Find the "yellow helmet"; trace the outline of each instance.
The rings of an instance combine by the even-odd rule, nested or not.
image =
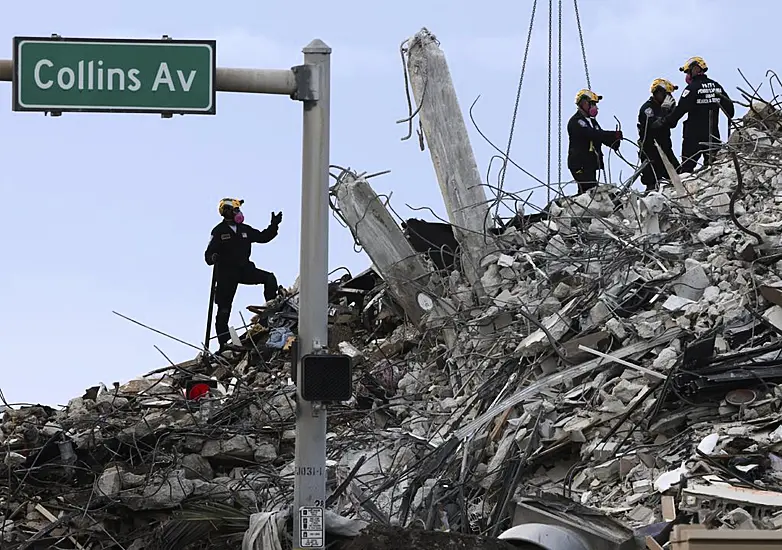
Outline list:
[[[657,78],[651,83],[650,90],[652,94],[659,88],[663,88],[667,93],[672,93],[679,88],[666,79],[662,78]]]
[[[224,214],[224,210],[227,206],[233,209],[239,209],[244,202],[244,200],[242,199],[224,198],[220,200],[218,207],[218,211],[221,216],[225,215]]]
[[[698,65],[704,72],[708,70],[708,66],[703,58],[698,56],[695,56],[688,59],[679,69],[682,72],[688,72],[693,65]]]
[[[603,98],[588,89],[581,89],[577,94],[575,100],[575,104],[577,105],[584,99],[588,100],[595,103],[599,102]]]

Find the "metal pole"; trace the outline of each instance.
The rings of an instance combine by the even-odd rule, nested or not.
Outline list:
[[[221,92],[252,93],[276,95],[291,95],[297,90],[296,76],[291,69],[258,69],[226,68],[216,67],[215,83],[216,91]],[[0,81],[6,81],[11,82],[13,78],[13,60],[0,59]]]
[[[327,348],[328,298],[328,217],[330,86],[330,48],[321,40],[315,39],[303,49],[305,64],[318,67],[312,75],[317,75],[317,101],[304,101],[303,110],[302,165],[299,331],[299,357]],[[326,491],[326,409],[319,404],[302,400],[300,388],[302,379],[301,362],[297,360],[297,390],[294,507],[294,549],[325,547],[323,519]]]
[[[213,313],[213,309],[215,297],[217,276],[217,262],[212,267],[212,272],[209,296],[208,310],[205,334],[204,343],[204,349],[203,357],[205,362],[209,356],[209,346]]]
[[[331,48],[317,38],[303,49],[305,66],[288,70],[216,68],[215,83],[216,91],[287,95],[294,99],[303,101],[302,186],[300,272],[299,357],[327,349],[328,326],[328,212],[330,109],[330,60]],[[326,409],[320,403],[304,401],[297,386],[294,503],[294,550],[325,547],[324,512],[326,487]],[[13,61],[0,59],[0,81],[13,81]],[[300,361],[297,361],[297,381],[303,380]]]
[[[0,81],[6,81],[11,82],[13,75],[13,64],[12,60],[8,60],[2,59],[0,62]]]

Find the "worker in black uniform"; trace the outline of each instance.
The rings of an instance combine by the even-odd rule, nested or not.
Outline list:
[[[224,350],[230,339],[228,325],[234,297],[239,284],[252,285],[263,284],[265,301],[270,301],[277,297],[279,288],[275,274],[257,268],[250,259],[251,247],[252,243],[268,243],[277,236],[282,217],[282,212],[276,213],[272,212],[271,222],[267,228],[260,231],[244,223],[244,216],[240,208],[244,201],[230,198],[225,198],[220,201],[218,209],[224,220],[212,229],[209,243],[205,252],[205,260],[208,265],[215,265],[217,270],[215,296],[214,301],[217,306],[215,321],[215,328],[220,346],[220,350]]]
[[[647,192],[658,190],[660,180],[669,178],[656,144],[658,144],[674,168],[678,169],[680,165],[672,148],[672,144],[670,127],[666,125],[655,124],[673,111],[676,104],[672,94],[679,87],[662,78],[656,78],[650,86],[651,96],[640,108],[638,117],[639,145],[639,156],[642,162],[648,160],[649,162],[641,173],[641,181],[646,187]]]
[[[597,186],[597,172],[604,168],[602,145],[606,145],[618,151],[623,136],[621,130],[611,131],[602,130],[596,119],[598,112],[597,103],[603,98],[590,90],[582,88],[576,96],[575,102],[578,107],[577,111],[568,121],[567,128],[569,139],[568,156],[567,161],[569,170],[578,184],[578,194],[583,193]]]
[[[665,117],[664,123],[672,129],[684,115],[689,115],[683,125],[682,160],[679,173],[692,173],[699,159],[703,155],[703,167],[712,164],[717,147],[720,143],[719,120],[719,110],[723,110],[728,118],[732,119],[735,113],[735,106],[720,84],[706,76],[708,68],[703,58],[695,56],[687,60],[680,70],[685,73],[687,84],[675,109]]]

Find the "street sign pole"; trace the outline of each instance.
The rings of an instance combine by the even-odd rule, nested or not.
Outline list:
[[[327,350],[328,296],[328,211],[330,108],[330,62],[331,48],[319,40],[315,40],[303,49],[305,65],[313,66],[312,77],[317,84],[317,100],[304,102],[303,111],[300,274],[299,327],[297,369],[297,392],[294,501],[294,549],[325,547],[324,515],[326,490],[326,408],[318,402],[305,401],[302,397],[302,356]]]
[[[326,353],[328,333],[328,205],[330,113],[330,64],[331,48],[319,39],[314,40],[303,49],[305,64],[288,70],[218,68],[213,65],[215,46],[214,42],[158,41],[79,39],[63,39],[55,35],[56,39],[21,37],[15,41],[14,60],[0,60],[0,81],[13,82],[15,111],[69,112],[136,112],[159,113],[166,117],[176,113],[215,114],[215,105],[208,95],[210,91],[285,95],[303,103],[301,240],[300,257],[300,308],[298,348],[296,361],[297,391],[294,504],[294,550],[325,547],[326,409],[322,402],[302,399],[304,380],[301,357]],[[144,92],[139,96],[127,93],[129,82],[136,89],[152,92],[165,87],[169,96]],[[203,57],[188,53],[172,59],[170,52],[189,45]],[[111,72],[100,73],[109,64],[106,59],[91,59],[98,44],[100,57],[113,55]],[[347,374],[334,395],[344,396],[350,381],[349,370]],[[211,88],[199,87],[204,74],[211,79]],[[55,65],[55,58],[69,63],[61,66]],[[136,57],[134,53],[143,51],[147,57]]]

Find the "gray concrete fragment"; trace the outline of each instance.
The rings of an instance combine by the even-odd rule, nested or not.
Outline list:
[[[548,330],[544,331],[539,329],[534,332],[527,337],[517,346],[515,351],[523,357],[533,356],[550,347],[552,343],[549,339],[549,336],[555,340],[559,339],[569,330],[570,320],[567,315],[574,303],[573,301],[559,313],[555,313],[543,320],[541,324]]]
[[[138,511],[143,510],[156,510],[173,508],[179,505],[193,493],[195,486],[193,481],[186,478],[183,471],[174,471],[164,478],[158,477],[153,477],[140,495],[133,495],[123,496],[122,500],[130,509]]]
[[[194,479],[201,479],[207,481],[214,479],[214,473],[211,465],[207,459],[200,455],[196,454],[190,454],[184,456],[182,460],[182,466],[186,478],[191,480]]]
[[[97,491],[100,495],[112,498],[118,496],[122,488],[121,477],[121,471],[118,466],[113,466],[103,471],[97,482],[96,487]]]
[[[611,311],[603,301],[599,301],[590,309],[589,316],[589,324],[594,325],[598,325],[611,316]]]
[[[674,291],[678,296],[689,299],[697,302],[703,295],[704,290],[710,285],[710,280],[703,267],[698,261],[688,258],[685,262],[685,271],[674,286]]]
[[[634,383],[622,378],[612,390],[612,395],[618,399],[624,404],[626,405],[636,397],[645,387],[644,385]]]
[[[680,310],[684,308],[689,304],[693,303],[693,300],[675,295],[670,295],[663,304],[663,308],[671,312],[675,312]]]
[[[708,286],[704,291],[702,298],[707,301],[713,303],[718,299],[721,293],[720,289],[715,286]]]
[[[568,285],[561,281],[554,289],[553,294],[554,297],[560,300],[562,300],[570,296],[573,289]]]
[[[667,347],[662,350],[652,364],[653,369],[662,373],[667,373],[673,368],[678,360],[678,352],[674,349],[670,347]]]
[[[707,245],[713,244],[719,240],[723,235],[725,231],[724,225],[721,224],[717,225],[712,225],[702,229],[698,233],[698,239],[703,243]]]
[[[205,458],[226,459],[248,459],[253,458],[255,442],[254,438],[240,435],[237,435],[227,440],[207,440],[200,454]]]
[[[256,462],[266,462],[274,460],[277,458],[277,451],[274,445],[267,443],[261,443],[255,448],[254,453],[254,458]]]
[[[627,332],[621,322],[618,319],[612,318],[605,322],[605,328],[620,340],[624,340],[627,336]]]

